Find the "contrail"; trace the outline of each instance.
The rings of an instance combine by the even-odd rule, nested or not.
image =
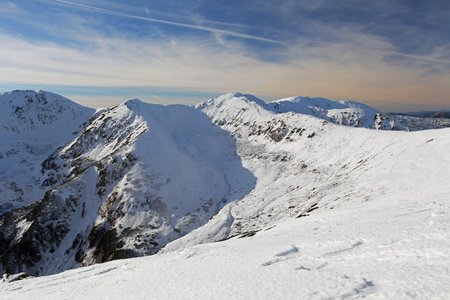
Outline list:
[[[419,60],[431,62],[438,63],[450,64],[450,60],[443,59],[431,57],[432,56],[424,56],[420,55],[403,53],[392,51],[384,51],[385,53],[393,55],[398,56]]]
[[[250,39],[268,42],[272,43],[283,44],[282,42],[270,39],[249,35],[230,31],[212,28],[203,26],[174,22],[151,18],[138,16],[134,15],[110,10],[87,5],[72,2],[63,0],[52,0],[55,2],[96,11],[101,13],[113,15],[122,17],[135,19],[165,24],[187,28],[195,29],[223,35],[232,36],[246,39]]]

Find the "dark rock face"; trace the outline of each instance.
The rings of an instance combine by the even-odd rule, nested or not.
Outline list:
[[[66,183],[70,186],[71,193],[66,194],[56,189],[48,191],[43,199],[28,206],[10,213],[3,219],[0,227],[2,250],[2,270],[9,273],[16,273],[24,271],[32,275],[37,275],[46,274],[45,264],[50,263],[55,265],[57,270],[61,270],[59,253],[64,242],[73,227],[74,222],[79,222],[82,217],[80,211],[85,200],[83,194],[85,191],[85,185],[81,182]]]
[[[25,272],[34,276],[53,273],[77,266],[83,262],[84,252],[93,247],[95,262],[102,262],[113,259],[136,256],[135,252],[121,250],[113,242],[119,238],[113,231],[100,230],[94,224],[97,212],[110,190],[139,159],[131,153],[126,153],[126,146],[130,141],[146,131],[142,127],[138,133],[131,127],[121,130],[127,124],[126,119],[121,127],[107,131],[103,115],[91,123],[70,146],[59,148],[41,163],[43,179],[40,187],[48,189],[43,199],[4,215],[0,221],[0,272],[9,273]],[[83,156],[88,148],[97,143],[110,143],[113,136],[116,147],[98,160]],[[104,126],[96,127],[99,122]],[[99,241],[93,240],[94,235]]]

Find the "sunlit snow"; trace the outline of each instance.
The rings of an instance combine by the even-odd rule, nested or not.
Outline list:
[[[334,102],[320,98],[288,98],[266,104],[253,96],[231,93],[207,101],[195,107],[153,105],[131,100],[104,114],[109,124],[100,117],[90,123],[86,131],[102,128],[107,133],[117,131],[110,139],[96,137],[100,142],[89,144],[81,155],[89,163],[116,155],[120,160],[130,153],[143,158],[106,191],[123,193],[122,200],[130,213],[115,220],[124,228],[153,222],[153,216],[137,206],[146,191],[154,192],[168,208],[165,212],[168,221],[160,227],[152,226],[170,238],[160,240],[168,243],[154,255],[115,261],[78,268],[53,275],[14,281],[18,276],[5,277],[0,284],[1,299],[373,299],[449,299],[450,223],[450,129],[434,129],[414,132],[377,130],[337,125],[329,122],[369,128],[377,110],[352,102]],[[78,218],[61,248],[48,257],[47,274],[55,273],[60,268],[77,267],[64,253],[76,234],[94,223],[106,222],[107,202],[89,202],[85,195],[97,195],[95,184],[100,167],[94,166],[76,178],[85,185],[81,199],[90,205],[85,216]],[[188,228],[186,218],[196,207],[200,212],[205,198],[213,196],[212,209],[197,214],[203,218]],[[70,151],[82,139],[80,135],[60,151]],[[24,220],[17,224],[20,235],[32,225]],[[172,238],[174,228],[183,230],[183,237]],[[54,191],[55,195],[69,193],[67,188]],[[125,136],[122,132],[127,132],[127,145],[116,136]],[[161,174],[157,182],[151,176]]]

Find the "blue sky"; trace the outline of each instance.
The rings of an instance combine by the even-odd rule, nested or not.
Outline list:
[[[214,96],[234,91],[256,95],[266,101],[292,96],[325,97],[331,99],[349,99],[359,101],[384,111],[401,111],[450,109],[450,0],[411,0],[371,1],[357,0],[277,1],[255,0],[239,1],[201,0],[185,1],[171,0],[159,1],[74,0],[70,1],[46,0],[1,0],[0,8],[0,91],[19,89],[42,89],[61,94],[83,105],[94,107],[108,107],[132,98],[163,104],[195,104]]]

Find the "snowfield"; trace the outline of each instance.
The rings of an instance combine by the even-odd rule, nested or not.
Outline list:
[[[362,299],[450,299],[450,128],[405,132],[412,129],[426,127],[423,122],[397,124],[398,119],[387,119],[371,108],[355,102],[299,97],[279,100],[267,104],[251,95],[231,93],[203,102],[195,107],[151,105],[134,99],[96,115],[75,139],[62,145],[41,164],[34,161],[36,181],[49,190],[43,199],[8,214],[0,221],[2,267],[44,276],[15,281],[19,275],[5,276],[0,285],[0,299]],[[17,185],[31,182],[21,178]],[[374,130],[379,129],[402,129],[406,131]],[[128,257],[155,254],[150,256],[122,259]]]
[[[415,197],[382,197],[372,201],[353,204],[338,210],[316,210],[306,217],[291,219],[265,229],[250,237],[229,239],[225,241],[194,246],[168,253],[141,258],[115,261],[68,271],[59,274],[0,284],[1,299],[363,299],[448,299],[450,292],[449,257],[450,241],[449,234],[450,222],[449,213],[448,190]]]

